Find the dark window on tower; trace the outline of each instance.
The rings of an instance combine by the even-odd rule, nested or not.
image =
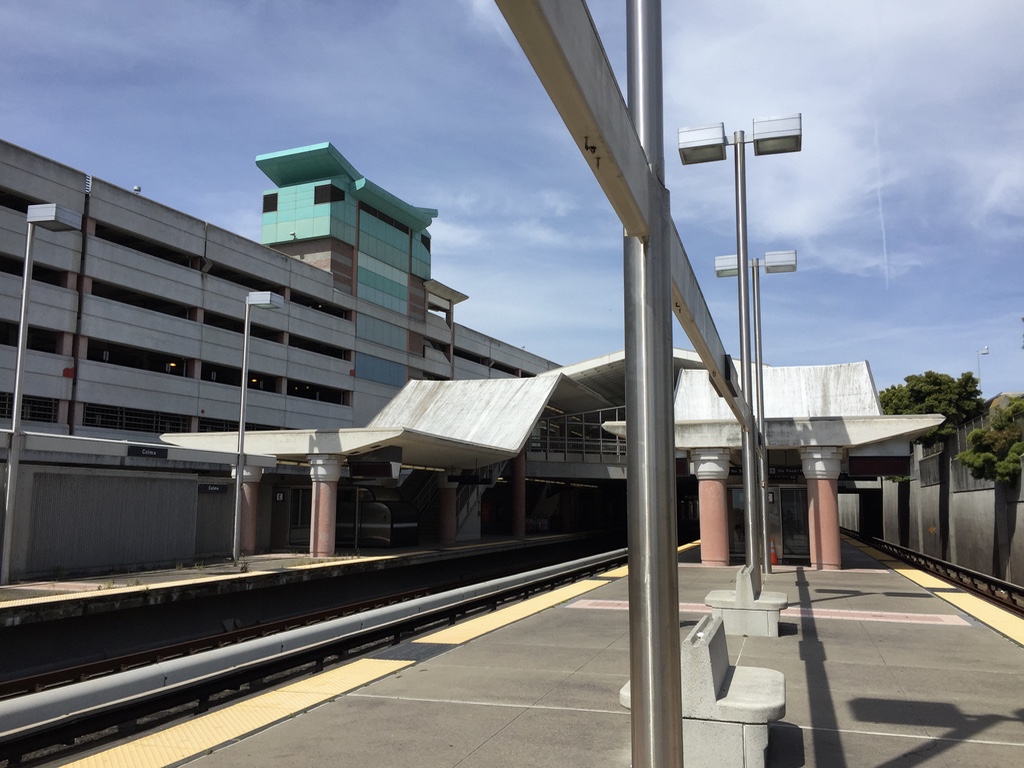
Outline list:
[[[384,213],[364,202],[360,202],[359,207],[360,211],[364,212],[397,229],[407,235],[411,234],[408,226],[396,220],[392,217]]]
[[[276,193],[265,194],[263,198],[263,213],[276,212],[278,209],[278,194]]]
[[[421,235],[421,242],[427,251],[430,252],[431,242],[431,238],[426,235]]]
[[[314,204],[319,204],[345,201],[345,191],[332,184],[325,184],[314,187]]]

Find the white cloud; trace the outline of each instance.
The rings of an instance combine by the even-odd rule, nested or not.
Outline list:
[[[114,0],[36,0],[4,6],[5,45],[0,50],[0,137],[123,186],[140,183],[149,197],[256,238],[260,195],[270,185],[252,162],[256,154],[330,140],[369,178],[413,204],[439,209],[432,233],[436,276],[473,297],[460,308],[460,321],[565,363],[622,347],[621,227],[492,0],[424,3],[418,0],[266,0],[240,5],[232,0],[185,0],[164,4]],[[750,252],[793,247],[800,251],[800,273],[765,283],[766,354],[804,363],[870,359],[881,386],[928,367],[970,370],[979,346],[990,345],[984,365],[985,389],[1021,389],[1020,244],[1024,229],[1024,108],[1017,94],[1024,79],[1024,59],[1017,54],[1024,7],[1018,0],[917,0],[823,3],[818,0],[732,0],[716,3],[663,3],[666,169],[675,220],[727,346],[735,347],[735,285],[713,278],[710,257],[735,251],[732,162],[682,169],[674,146],[677,127],[723,121],[728,130],[750,130],[752,117],[802,111],[805,133],[800,155],[747,158]],[[591,13],[625,93],[625,10],[621,0],[591,0]],[[35,35],[40,19],[58,12],[70,21]]]

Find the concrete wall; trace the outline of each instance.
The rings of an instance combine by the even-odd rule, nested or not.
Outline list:
[[[1015,485],[972,480],[957,462],[955,440],[951,440],[937,459],[941,465],[938,474],[933,470],[929,477],[941,480],[936,484],[923,485],[921,481],[921,448],[916,445],[911,480],[899,483],[883,481],[883,524],[885,540],[975,571],[1018,584],[1024,584],[1024,478],[1019,478]]]
[[[195,557],[198,479],[196,475],[106,470],[95,468],[36,467],[24,467],[19,493],[29,500],[30,512],[16,518],[15,545],[11,567],[12,578],[51,578],[74,573],[109,572],[139,567],[190,561]]]

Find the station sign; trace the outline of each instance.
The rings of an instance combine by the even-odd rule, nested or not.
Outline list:
[[[129,445],[127,449],[127,456],[132,457],[139,457],[159,459],[168,459],[168,448],[143,445]]]

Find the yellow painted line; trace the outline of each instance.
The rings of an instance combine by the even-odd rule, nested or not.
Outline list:
[[[523,601],[418,638],[412,641],[416,643],[435,643],[456,645],[464,643],[585,593],[606,585],[607,581],[585,580],[570,584],[552,591],[535,596]]]
[[[615,569],[605,572],[600,576],[608,578],[620,578],[628,576],[628,564]],[[681,553],[700,546],[700,540],[696,540],[678,547],[676,552]]]
[[[412,661],[361,659],[352,663],[245,700],[127,743],[68,764],[68,768],[156,768],[180,762],[265,728],[289,717],[411,665]]]
[[[949,588],[951,585],[947,582],[927,572],[919,570],[918,568],[902,562],[894,562],[890,567],[896,572],[922,587],[929,590],[936,589]]]
[[[931,574],[892,557],[867,544],[848,539],[849,543],[861,549],[909,580],[928,590],[957,590],[932,592],[938,597],[1018,643],[1024,646],[1024,620],[1005,609],[991,603]]]
[[[1018,643],[1024,646],[1024,619],[1014,615],[1007,610],[986,601],[981,598],[962,591],[943,593],[938,596]]]

